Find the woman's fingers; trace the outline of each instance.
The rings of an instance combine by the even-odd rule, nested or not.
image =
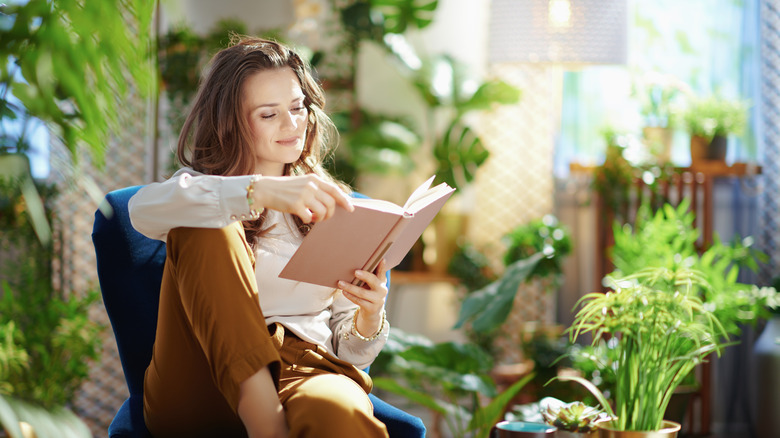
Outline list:
[[[364,283],[364,286],[359,286],[342,281],[339,282],[339,287],[343,292],[344,296],[351,301],[359,306],[368,314],[378,314],[382,310],[387,292],[385,277],[386,269],[386,263],[383,258],[376,272],[381,275],[376,275],[367,271],[359,270],[355,271],[356,278]]]
[[[306,223],[321,221],[329,218],[335,213],[335,209],[340,206],[350,211],[354,210],[348,195],[341,191],[338,186],[315,175],[310,174],[301,176],[287,177],[261,177],[255,184],[254,190],[256,205],[297,215]]]
[[[338,188],[335,184],[323,181],[320,179],[323,185],[322,188],[324,192],[328,194],[328,199],[332,199],[336,205],[338,205],[346,209],[351,212],[354,210],[350,197]]]

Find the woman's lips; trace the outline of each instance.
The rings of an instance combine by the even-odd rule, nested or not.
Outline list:
[[[296,146],[299,141],[299,137],[292,137],[290,138],[278,140],[276,142],[281,145],[284,146]]]

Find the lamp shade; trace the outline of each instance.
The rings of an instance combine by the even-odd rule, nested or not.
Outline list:
[[[626,0],[492,0],[489,33],[489,60],[493,63],[515,62],[532,63],[625,64],[627,55],[627,27],[628,13]]]

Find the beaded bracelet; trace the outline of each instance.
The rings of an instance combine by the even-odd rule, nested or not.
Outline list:
[[[350,331],[351,334],[355,336],[360,340],[369,342],[374,340],[378,338],[382,333],[386,324],[386,311],[387,310],[383,309],[382,313],[380,326],[378,330],[375,334],[370,337],[366,337],[360,334],[356,327],[357,323],[357,319],[360,308],[358,307],[355,311],[352,321],[352,325]],[[347,339],[349,337],[345,336]]]
[[[254,184],[259,180],[261,175],[257,174],[251,176],[249,184],[246,188],[246,195],[247,201],[249,208],[249,215],[251,219],[257,219],[260,217],[261,211],[258,210],[252,207],[255,201],[253,196],[254,192]]]

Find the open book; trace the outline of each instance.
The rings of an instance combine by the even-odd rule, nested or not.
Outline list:
[[[386,258],[388,270],[398,265],[455,190],[444,182],[432,188],[433,176],[413,192],[403,207],[384,200],[354,198],[352,202],[355,208],[351,213],[339,207],[331,218],[315,225],[304,239],[299,248],[278,276],[282,278],[316,284],[328,287],[337,287],[338,279],[355,283],[354,270],[361,269],[371,272],[375,270],[382,258]]]

